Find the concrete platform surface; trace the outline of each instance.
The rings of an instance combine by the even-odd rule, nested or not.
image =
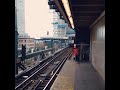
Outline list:
[[[67,60],[61,70],[57,77],[50,90],[74,90],[74,85],[75,71],[75,67],[76,63],[74,61],[68,60]]]
[[[105,84],[102,78],[103,77],[99,77],[101,76],[97,73],[99,72],[96,72],[96,71],[90,63],[82,63],[76,66],[75,79],[74,78],[75,81],[74,86],[74,90],[105,90]]]
[[[100,76],[92,66],[90,63],[81,63],[79,64],[74,61],[72,57],[71,60],[67,60],[61,70],[55,81],[52,86],[50,90],[105,90],[105,84],[101,77]]]

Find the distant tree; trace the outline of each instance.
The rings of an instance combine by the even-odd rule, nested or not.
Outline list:
[[[29,49],[27,53],[31,53],[31,49]]]

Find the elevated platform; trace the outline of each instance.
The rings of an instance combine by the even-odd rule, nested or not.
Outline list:
[[[105,84],[101,77],[99,75],[89,62],[87,63],[81,63],[79,64],[73,60],[73,58],[70,59],[72,60],[67,60],[60,72],[58,76],[52,86],[50,90],[105,90]]]

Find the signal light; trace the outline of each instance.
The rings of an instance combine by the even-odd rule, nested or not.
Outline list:
[[[24,45],[22,45],[22,61],[24,61],[26,56],[26,46]]]

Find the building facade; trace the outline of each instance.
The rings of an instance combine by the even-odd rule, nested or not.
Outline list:
[[[75,34],[75,30],[74,30],[69,27],[68,26],[67,24],[66,31],[66,35],[68,38],[70,34],[71,35]]]
[[[64,20],[60,19],[60,17],[57,12],[53,11],[53,23],[52,23],[54,28],[53,31],[53,37],[66,37],[66,22],[65,24]]]
[[[22,45],[26,45],[26,49],[34,48],[35,47],[35,43],[34,38],[18,38],[18,48],[21,49],[22,47]]]
[[[27,36],[27,34],[25,32],[25,4],[24,0],[15,0],[15,4],[17,16],[17,30],[19,35],[22,35]]]
[[[43,41],[39,39],[35,39],[35,48],[44,49],[45,48],[45,44],[44,41]]]

